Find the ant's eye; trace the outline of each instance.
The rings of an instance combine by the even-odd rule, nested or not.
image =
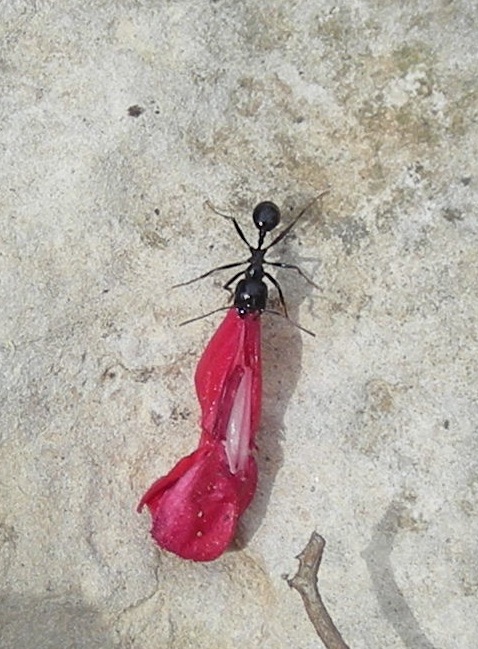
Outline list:
[[[253,212],[253,219],[255,224],[258,229],[264,232],[269,232],[275,228],[280,222],[280,210],[275,204],[269,201],[258,203]]]

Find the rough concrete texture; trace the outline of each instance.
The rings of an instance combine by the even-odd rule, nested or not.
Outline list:
[[[297,595],[282,578],[298,566],[294,558],[315,528],[328,540],[319,585],[333,618],[352,649],[477,649],[477,338],[478,48],[476,6],[466,0],[404,3],[363,0],[336,4],[323,0],[52,2],[39,0],[1,4],[1,361],[1,573],[0,646],[4,649],[97,648],[106,649],[314,648],[321,646]],[[205,199],[236,216],[252,238],[251,210],[259,200],[276,200],[286,220],[329,183],[332,191],[276,253],[311,274],[322,289],[317,291],[292,272],[278,271],[292,318],[318,334],[313,340],[279,318],[263,316],[265,378],[263,423],[259,439],[260,489],[240,527],[236,549],[211,564],[193,564],[156,550],[149,536],[149,515],[134,512],[144,488],[196,446],[199,434],[193,375],[198,358],[222,314],[178,329],[179,322],[225,304],[224,273],[176,291],[171,286],[247,253],[229,224],[204,206]]]

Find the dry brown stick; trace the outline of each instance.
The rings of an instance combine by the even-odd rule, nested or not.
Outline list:
[[[306,546],[297,557],[299,561],[299,567],[294,577],[287,579],[289,586],[298,591],[302,598],[307,613],[317,633],[327,649],[349,649],[327,611],[319,592],[317,582],[318,572],[326,542],[318,533],[313,532]]]

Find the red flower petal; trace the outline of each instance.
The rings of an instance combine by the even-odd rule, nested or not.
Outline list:
[[[228,312],[204,351],[198,363],[195,376],[196,389],[202,412],[201,426],[203,431],[203,436],[208,435],[215,436],[223,434],[224,412],[229,412],[231,405],[228,398],[232,393],[238,369],[243,370],[250,368],[252,375],[250,433],[251,445],[259,427],[262,390],[260,319],[256,314],[249,314],[241,317],[233,307]]]
[[[261,399],[260,320],[256,313],[241,317],[235,309],[230,309],[200,359],[195,376],[196,389],[202,412],[202,434],[198,449],[190,455],[180,460],[168,474],[155,482],[142,498],[138,510],[147,504],[153,520],[152,535],[159,546],[187,559],[206,561],[215,559],[226,550],[234,536],[238,518],[250,503],[257,485],[257,466],[251,454],[259,423]]]
[[[255,492],[257,481],[257,467],[253,457],[249,456],[245,469],[233,475],[229,470],[223,443],[203,445],[192,454],[180,460],[168,475],[159,479],[143,497],[138,508],[140,511],[144,505],[148,506],[153,520],[152,536],[161,547],[187,559],[198,561],[209,561],[218,557],[226,550],[234,536],[238,518],[249,504]]]

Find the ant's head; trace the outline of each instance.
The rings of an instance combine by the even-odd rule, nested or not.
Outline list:
[[[234,297],[234,305],[241,317],[249,313],[253,313],[260,314],[265,309],[268,295],[268,290],[266,285],[262,280],[251,278],[246,278],[239,281],[236,287]]]
[[[279,224],[281,216],[279,208],[274,203],[269,201],[258,203],[253,212],[253,220],[255,225],[262,235],[272,230]]]

